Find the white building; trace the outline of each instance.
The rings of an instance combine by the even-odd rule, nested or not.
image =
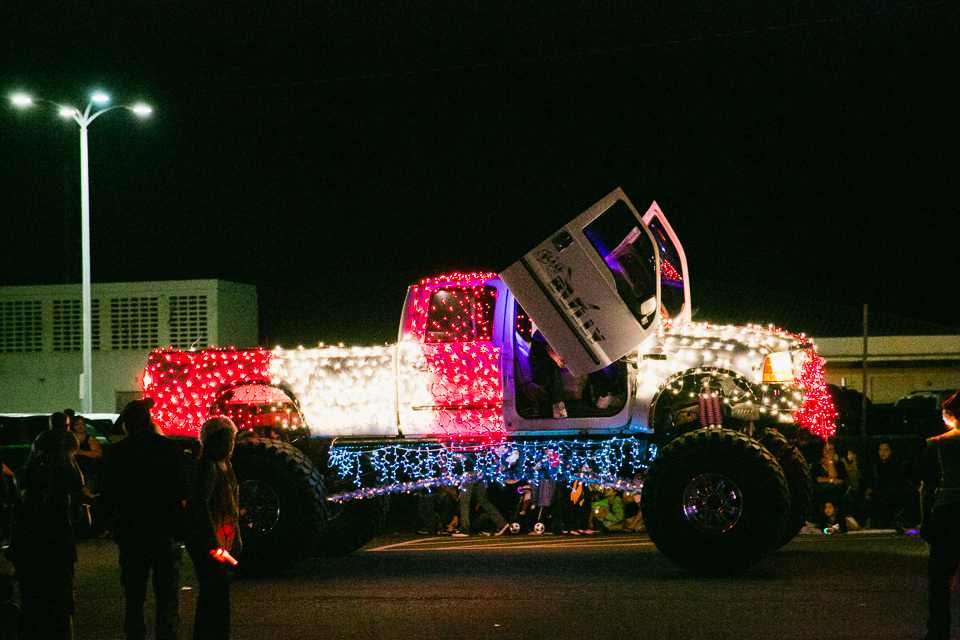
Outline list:
[[[863,307],[826,304],[792,295],[788,290],[771,292],[740,286],[714,283],[693,290],[694,319],[723,324],[773,324],[795,333],[803,333],[814,340],[820,356],[826,360],[825,375],[828,384],[864,392],[864,331],[865,311]],[[867,316],[868,334],[866,348],[866,395],[872,403],[889,404],[914,391],[960,389],[960,326],[946,326],[884,313],[870,312]]]
[[[866,342],[866,395],[873,403],[891,403],[914,391],[960,389],[960,335],[911,335],[907,336],[869,336]],[[864,337],[815,337],[819,354],[826,359],[826,383],[863,392],[863,365],[865,352]]]
[[[140,398],[140,377],[151,350],[171,346],[184,349],[212,346],[254,348],[258,341],[257,295],[255,286],[215,280],[91,284],[92,320],[93,413],[117,413],[130,400]],[[80,409],[80,381],[82,370],[82,322],[81,285],[69,285],[0,287],[0,412],[48,413],[69,408]]]

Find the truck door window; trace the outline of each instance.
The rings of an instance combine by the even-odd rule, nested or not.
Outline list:
[[[685,284],[682,273],[683,267],[682,259],[677,250],[675,245],[658,217],[654,216],[646,223],[654,237],[660,253],[661,262],[660,266],[661,300],[670,318],[677,318],[683,310],[685,299],[684,290]]]
[[[427,317],[425,343],[435,343],[491,341],[493,334],[494,312],[496,300],[496,288],[492,286],[473,286],[441,289],[435,290],[431,294]]]
[[[655,251],[647,234],[640,229],[640,223],[627,204],[618,199],[609,209],[584,228],[584,234],[607,266],[614,278],[619,295],[644,329],[648,328],[656,317],[657,308],[656,299],[657,292]]]

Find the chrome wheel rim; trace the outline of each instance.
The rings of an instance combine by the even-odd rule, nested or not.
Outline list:
[[[683,512],[689,522],[698,530],[705,533],[716,534],[728,531],[734,527],[741,517],[743,505],[742,493],[737,485],[726,475],[715,473],[707,473],[695,477],[686,487],[683,494]]]
[[[241,483],[239,489],[240,523],[242,534],[256,536],[267,534],[275,528],[279,519],[280,511],[280,499],[275,490],[267,483],[255,480],[249,480]]]

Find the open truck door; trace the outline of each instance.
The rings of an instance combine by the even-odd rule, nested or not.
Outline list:
[[[661,315],[660,292],[660,255],[652,234],[622,190],[617,189],[545,240],[502,273],[501,277],[571,373],[581,376],[605,367],[633,350],[656,330]]]

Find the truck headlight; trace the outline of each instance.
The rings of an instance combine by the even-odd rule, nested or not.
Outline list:
[[[777,352],[769,354],[764,362],[763,368],[762,379],[762,383],[792,383],[794,379],[792,358],[790,352]]]

